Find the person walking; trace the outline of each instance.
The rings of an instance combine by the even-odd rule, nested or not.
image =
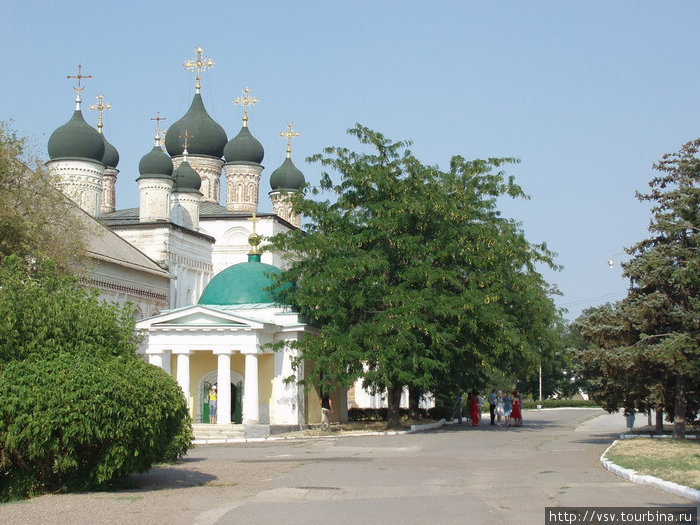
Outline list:
[[[323,394],[321,398],[321,430],[327,429],[329,432],[331,428],[330,425],[330,416],[333,412],[331,397],[327,394]]]
[[[488,397],[489,408],[490,412],[490,423],[492,426],[495,424],[496,412],[497,397],[495,389],[492,389]]]
[[[463,396],[461,392],[456,396],[450,420],[458,419],[458,424],[462,424],[462,412]]]

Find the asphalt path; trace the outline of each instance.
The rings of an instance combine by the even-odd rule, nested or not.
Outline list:
[[[619,415],[606,415],[598,409],[524,411],[525,426],[507,429],[492,427],[484,420],[480,426],[452,425],[432,431],[397,435],[352,437],[334,435],[319,438],[220,445],[197,446],[177,465],[156,467],[147,473],[130,477],[123,489],[105,492],[48,495],[26,501],[0,505],[0,523],[72,525],[135,524],[199,525],[316,524],[352,525],[363,524],[483,524],[544,524],[545,507],[568,506],[640,506],[693,505],[690,501],[650,487],[629,483],[603,469],[598,459],[607,446],[624,430],[624,419]]]

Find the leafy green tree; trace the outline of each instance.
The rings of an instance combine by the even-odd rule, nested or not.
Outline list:
[[[32,153],[25,138],[20,137],[13,131],[8,123],[0,122],[0,260],[11,253],[36,259],[50,258],[62,269],[74,268],[85,253],[84,237],[81,233],[86,229],[78,219],[71,203],[53,186],[51,177],[39,157]]]
[[[550,348],[544,349],[541,363],[542,393],[543,399],[555,398],[569,398],[579,393],[588,391],[588,381],[581,375],[574,357],[575,351],[586,346],[586,342],[575,327],[568,323],[562,318],[558,318],[552,328],[556,334],[549,339]],[[522,394],[538,400],[540,391],[540,370],[526,375],[519,374],[516,382]]]
[[[654,167],[661,174],[650,181],[650,193],[637,195],[639,200],[653,203],[650,236],[627,250],[634,258],[623,264],[624,276],[630,279],[631,286],[627,297],[613,305],[607,305],[587,311],[575,322],[579,329],[595,345],[579,355],[587,375],[597,381],[595,395],[609,411],[623,407],[627,412],[661,406],[673,412],[674,438],[684,438],[686,419],[693,420],[698,410],[698,390],[700,373],[700,248],[697,241],[700,228],[700,160],[698,154],[700,138],[682,146],[679,152],[665,155]]]
[[[161,369],[148,364],[136,355],[134,323],[128,307],[122,308],[101,303],[96,294],[81,287],[76,279],[58,271],[50,261],[30,263],[14,254],[5,258],[0,266],[0,500],[25,497],[48,491],[93,489],[103,487],[116,478],[149,469],[154,463],[173,460],[185,453],[191,443],[192,431],[185,400],[177,383]]]
[[[333,146],[309,159],[340,174],[337,184],[326,171],[312,195],[331,193],[333,201],[314,200],[299,193],[291,196],[295,210],[311,220],[305,231],[298,230],[272,237],[269,249],[288,255],[292,263],[282,278],[294,284],[285,293],[286,300],[297,306],[308,319],[322,327],[321,334],[295,343],[300,351],[298,365],[305,361],[305,378],[316,378],[325,389],[337,384],[348,386],[361,377],[368,388],[388,391],[388,427],[399,426],[399,402],[403,386],[418,392],[447,393],[480,385],[487,369],[531,369],[538,364],[540,347],[551,334],[549,328],[556,313],[545,282],[536,269],[536,263],[553,264],[547,246],[529,244],[517,222],[500,217],[496,200],[502,196],[525,197],[520,187],[500,169],[516,160],[507,158],[468,161],[458,155],[451,159],[449,172],[422,164],[408,149],[408,142],[391,142],[382,135],[359,125],[348,132],[372,150],[364,154]]]

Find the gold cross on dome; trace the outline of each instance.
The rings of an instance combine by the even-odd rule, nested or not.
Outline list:
[[[296,131],[293,131],[293,122],[290,121],[287,125],[287,132],[280,132],[280,136],[287,139],[287,150],[286,150],[288,159],[291,155],[291,142],[292,138],[300,137],[300,133]]]
[[[81,74],[81,70],[82,66],[78,64],[78,74],[74,76],[70,75],[66,77],[69,79],[74,78],[78,79],[78,86],[73,88],[74,90],[78,92],[78,95],[83,89],[84,91],[84,87],[81,87],[81,80],[84,78],[92,78],[92,76],[90,75],[83,75]]]
[[[201,76],[201,72],[209,69],[214,66],[214,61],[208,58],[202,58],[203,48],[200,46],[195,49],[196,55],[195,59],[185,61],[184,67],[189,70],[196,70],[196,85],[195,87],[198,93],[201,87],[200,82]]]
[[[188,139],[194,137],[194,135],[189,134],[187,128],[184,132],[184,134],[179,136],[180,138],[184,138],[184,150],[186,153],[188,146]]]
[[[247,127],[247,123],[248,119],[247,113],[248,105],[253,105],[260,101],[254,97],[249,97],[249,93],[250,91],[248,87],[243,88],[244,97],[239,97],[234,100],[234,104],[243,105],[244,109],[243,124],[244,127]]]
[[[248,221],[252,221],[253,226],[253,230],[252,234],[248,237],[248,241],[252,248],[252,254],[258,254],[258,247],[262,241],[262,239],[256,232],[256,222],[260,220],[260,218],[256,217],[256,213],[253,211],[252,217],[247,219]]]
[[[161,135],[161,131],[159,127],[160,120],[161,121],[168,119],[164,117],[160,117],[159,111],[157,109],[157,116],[154,118],[149,119],[156,122],[156,133],[159,137]],[[165,130],[163,130],[163,135],[164,137]]]
[[[101,92],[97,97],[98,103],[89,106],[89,109],[98,111],[98,120],[97,129],[99,133],[102,133],[103,124],[102,121],[103,111],[108,110],[112,108],[111,104],[102,102],[104,101],[104,96]]]
[[[253,234],[256,234],[256,223],[261,220],[259,217],[257,217],[255,212],[253,212],[252,217],[247,219],[248,221],[252,221],[253,229]]]

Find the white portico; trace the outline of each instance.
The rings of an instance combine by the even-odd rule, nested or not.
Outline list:
[[[194,422],[203,421],[208,386],[217,385],[218,395],[216,422],[220,424],[238,423],[272,425],[302,425],[307,423],[304,392],[295,382],[285,383],[284,379],[294,373],[292,360],[295,354],[288,344],[314,331],[290,308],[275,303],[266,289],[272,284],[268,274],[280,271],[276,267],[258,262],[253,255],[253,260],[230,267],[214,277],[200,299],[200,304],[170,311],[138,322],[137,327],[145,336],[143,350],[151,364],[159,366],[176,378],[188,402]],[[275,343],[283,343],[277,352],[269,347]]]

